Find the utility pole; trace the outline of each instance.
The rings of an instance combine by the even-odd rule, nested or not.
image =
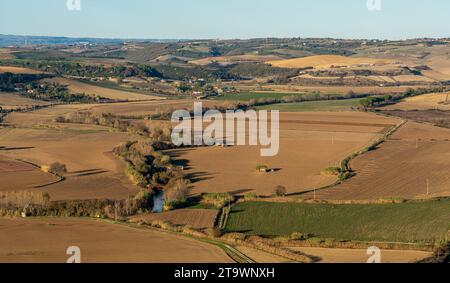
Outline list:
[[[429,180],[427,177],[427,196],[431,195],[430,194],[430,188],[429,184]]]

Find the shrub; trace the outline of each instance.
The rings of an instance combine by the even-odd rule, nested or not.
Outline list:
[[[206,236],[205,234],[200,231],[197,230],[193,228],[189,225],[187,225],[183,227],[182,230],[183,233],[189,235],[196,237],[200,237],[201,238]]]
[[[224,235],[223,234],[223,238],[231,240],[244,240],[246,239],[246,235],[243,233],[228,233]]]
[[[58,162],[54,162],[48,167],[48,171],[51,173],[61,176],[65,173],[67,173],[67,169],[66,165]]]
[[[311,237],[313,238],[309,238],[305,241],[309,244],[315,246],[320,245],[323,241],[322,239],[315,237]]]
[[[252,201],[258,198],[257,194],[253,192],[248,192],[250,193],[246,193],[244,196],[244,200],[247,201]]]
[[[280,185],[276,187],[275,190],[275,195],[280,197],[282,196],[286,196],[287,192],[286,188],[283,186]]]
[[[191,189],[189,181],[184,179],[177,179],[168,184],[164,192],[164,197],[166,204],[170,205],[173,207],[180,204],[185,203],[190,193]]]
[[[220,229],[213,227],[211,227],[207,229],[207,234],[212,237],[217,238],[221,237],[222,235],[222,231]]]
[[[256,168],[256,170],[260,172],[262,171],[266,171],[270,168],[268,166],[264,165],[257,165]]]
[[[323,169],[321,173],[324,175],[329,176],[339,176],[337,175],[341,174],[341,169],[338,167],[330,167]]]
[[[206,194],[202,195],[202,198],[201,203],[206,206],[211,207],[213,207],[219,209],[234,201],[235,197],[228,193],[208,193],[210,194]]]
[[[306,240],[311,237],[310,236],[309,234],[305,234],[298,232],[294,232],[289,236],[290,240],[297,240],[302,241]]]
[[[133,184],[137,185],[141,187],[146,187],[148,184],[148,182],[146,178],[138,171],[135,168],[132,164],[128,163],[127,164],[125,171],[126,175],[128,175]]]

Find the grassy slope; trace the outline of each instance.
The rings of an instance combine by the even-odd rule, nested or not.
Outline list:
[[[244,232],[248,234],[269,236],[288,235],[294,232],[310,233],[317,237],[341,240],[367,241],[404,242],[431,242],[444,236],[450,228],[450,198],[438,201],[396,204],[350,205],[275,203],[253,202],[237,204],[233,207],[226,227],[228,231]]]
[[[348,99],[344,100],[317,101],[296,103],[290,103],[276,104],[257,107],[258,110],[278,110],[282,112],[299,112],[322,111],[349,111],[352,107],[356,107],[360,106],[360,99]]]

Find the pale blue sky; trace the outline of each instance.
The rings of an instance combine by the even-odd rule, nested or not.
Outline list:
[[[374,12],[367,9],[367,0],[81,0],[81,11],[73,12],[66,8],[66,0],[0,0],[0,34],[38,35],[82,37],[132,38],[158,38],[162,39],[189,38],[244,38],[267,37],[322,37],[399,39],[421,37],[450,37],[450,0],[382,0],[382,10]]]

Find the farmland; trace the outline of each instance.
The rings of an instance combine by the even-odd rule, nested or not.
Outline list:
[[[68,258],[64,250],[75,243],[83,249],[83,262],[214,262],[251,261],[272,263],[302,261],[310,256],[313,262],[367,262],[366,245],[377,244],[394,247],[383,251],[383,262],[412,262],[433,256],[432,250],[450,230],[450,131],[448,95],[450,78],[447,41],[431,42],[427,40],[395,41],[376,41],[317,39],[271,39],[140,42],[90,44],[18,46],[0,50],[0,72],[2,76],[0,98],[0,214],[25,218],[0,218],[0,262],[63,262]],[[280,150],[272,157],[261,156],[261,145],[176,146],[170,137],[175,123],[169,120],[175,109],[193,111],[194,102],[201,102],[206,109],[220,112],[242,110],[280,110],[280,139],[273,142]],[[162,196],[164,212],[152,212],[157,205],[154,196]],[[246,125],[245,132],[233,130],[248,140],[255,130]],[[226,200],[205,204],[212,196]],[[74,218],[40,218],[49,215],[70,216]],[[251,245],[254,238],[265,242],[263,246]],[[26,198],[27,194],[40,198],[36,203]],[[302,233],[307,239],[294,238],[293,232]],[[99,217],[105,220],[82,219],[78,216]]]
[[[450,163],[449,148],[450,130],[417,123],[409,122],[401,128],[386,142],[377,149],[356,158],[351,164],[356,176],[336,187],[317,192],[317,198],[328,199],[347,199],[362,200],[386,198],[426,198],[440,196],[450,196],[450,180],[446,171]],[[311,197],[310,193],[305,197]]]
[[[67,248],[76,244],[82,249],[82,262],[87,263],[136,262],[145,263],[186,262],[197,263],[202,262],[219,263],[231,263],[231,259],[219,248],[190,239],[151,230],[135,228],[104,222],[92,220],[56,218],[28,219],[10,219],[0,218],[0,240],[2,244],[0,248],[0,262],[25,263],[65,263],[69,256],[66,253]]]
[[[344,100],[338,100],[322,101],[306,102],[294,103],[276,104],[265,106],[257,107],[257,109],[262,110],[278,110],[281,112],[324,112],[328,111],[332,112],[341,111],[350,111],[359,107],[360,107],[360,99],[348,99]]]
[[[7,118],[6,122],[15,126],[15,128],[6,128],[0,129],[0,144],[6,148],[2,153],[6,157],[28,161],[40,166],[49,165],[54,162],[61,162],[67,165],[68,171],[65,181],[33,190],[48,192],[54,200],[102,198],[106,197],[115,198],[125,197],[137,191],[124,174],[124,164],[115,158],[111,152],[114,147],[123,142],[127,141],[129,137],[124,133],[111,133],[108,128],[88,125],[59,125],[53,122],[54,118],[60,114],[76,111],[77,107],[65,106],[61,106],[28,113],[14,113]],[[27,190],[31,187],[18,183],[13,186],[15,190]],[[36,181],[33,185],[40,185],[44,182]]]
[[[0,192],[5,192],[14,191],[20,188],[27,189],[31,189],[37,186],[52,183],[58,180],[56,177],[50,174],[42,172],[39,168],[35,168],[35,167],[29,164],[19,161],[7,158],[1,155],[1,150],[0,152],[0,177],[2,181],[0,183]],[[23,178],[24,174],[28,177]]]
[[[254,99],[280,99],[286,96],[300,96],[304,94],[300,93],[287,93],[267,92],[241,92],[243,93],[231,94],[227,94],[213,99],[218,100],[222,100],[243,101],[248,101]]]
[[[137,216],[132,218],[131,221],[133,222],[146,221],[144,222],[161,221],[166,221],[171,223],[174,225],[188,225],[191,227],[198,229],[203,229],[210,228],[214,227],[216,217],[218,213],[216,210],[210,209],[178,209],[180,210],[171,211],[163,213],[157,214],[149,214]]]
[[[298,248],[290,248],[290,249],[319,257],[322,259],[318,263],[358,263],[362,264],[367,262],[367,249],[354,249],[320,248],[310,248],[306,247]],[[432,253],[428,252],[420,251],[398,250],[382,250],[381,263],[414,263],[432,256]]]
[[[450,211],[449,198],[439,201],[393,204],[349,205],[315,204],[281,203],[250,202],[242,203],[233,206],[226,228],[229,231],[243,232],[254,235],[277,236],[289,235],[294,232],[308,233],[323,239],[328,238],[339,240],[396,242],[415,243],[431,243],[445,236],[450,227]]]
[[[249,55],[242,55],[240,56],[233,56],[213,57],[209,57],[197,60],[191,61],[190,62],[191,64],[200,65],[206,65],[214,63],[217,63],[225,65],[230,64],[237,63],[260,62],[264,62],[276,60],[282,59],[281,58],[277,56],[273,56]]]
[[[9,66],[0,66],[0,73],[4,73],[8,72],[16,74],[40,74],[43,72],[38,71],[28,68],[17,67]]]
[[[450,102],[449,93],[432,93],[430,94],[426,94],[419,96],[408,98],[404,100],[397,104],[389,106],[382,108],[385,110],[402,110],[406,111],[413,110],[450,110],[450,104],[445,103]]]
[[[260,156],[259,147],[245,146],[225,147],[214,147],[187,149],[178,149],[170,152],[174,159],[185,166],[185,173],[192,177],[194,188],[193,193],[218,192],[230,192],[238,194],[243,194],[247,192],[254,192],[261,195],[271,195],[278,184],[287,187],[288,193],[297,193],[332,184],[336,181],[336,176],[325,176],[321,174],[322,169],[332,166],[336,166],[348,155],[371,144],[377,138],[388,128],[399,123],[396,119],[386,118],[370,114],[353,112],[347,113],[317,112],[315,113],[282,113],[280,120],[280,151],[278,155],[264,158]],[[273,168],[279,168],[275,172],[267,174],[257,172],[255,168],[258,164],[263,164]],[[211,166],[211,160],[214,160],[214,166]]]
[[[1,93],[0,94],[0,107],[3,109],[8,110],[20,108],[27,108],[31,106],[38,106],[47,105],[48,103],[40,101],[27,98],[15,93],[9,93],[3,92]]]
[[[381,60],[368,58],[350,57],[341,56],[325,55],[321,55],[317,56],[312,56],[308,57],[291,59],[275,61],[269,61],[268,63],[277,67],[292,68],[303,68],[307,67],[324,68],[329,68],[332,66],[340,66],[371,64],[383,64],[392,63],[387,60]]]
[[[104,97],[116,100],[127,100],[131,101],[150,100],[157,100],[162,98],[154,96],[149,95],[145,95],[133,92],[129,92],[100,87],[89,84],[83,83],[76,80],[61,78],[57,78],[55,79],[48,79],[47,81],[51,82],[55,82],[63,85],[67,85],[70,92],[73,93],[84,93],[87,95],[91,95]]]

